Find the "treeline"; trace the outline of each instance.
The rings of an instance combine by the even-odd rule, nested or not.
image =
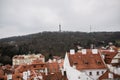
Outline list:
[[[44,55],[45,55],[46,59],[53,55],[56,55],[64,57],[64,56],[66,52],[67,51],[72,48],[76,48],[77,45],[79,45],[85,48],[90,48],[90,44],[95,44],[95,47],[99,47],[104,45],[105,46],[109,43],[107,42],[111,42],[117,46],[120,46],[120,32],[94,32],[90,33],[80,32],[42,32],[40,33],[27,35],[25,36],[21,36],[6,38],[0,40],[0,63],[6,63],[4,64],[11,63],[12,58],[14,55],[23,54],[41,53]]]

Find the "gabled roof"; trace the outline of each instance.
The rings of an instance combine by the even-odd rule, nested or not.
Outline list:
[[[116,56],[117,52],[116,50],[112,51],[108,50],[101,50],[101,54],[105,55],[105,60],[106,64],[110,64],[113,58]]]
[[[71,66],[76,66],[76,69],[80,70],[91,69],[105,69],[106,67],[99,53],[99,52],[95,54],[93,54],[91,49],[87,49],[86,52],[86,54],[82,54],[82,52],[78,52],[74,54],[69,54],[71,53],[68,54],[69,60]]]

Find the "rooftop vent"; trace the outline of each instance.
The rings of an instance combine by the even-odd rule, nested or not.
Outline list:
[[[70,49],[70,54],[75,54],[75,50],[74,49]]]
[[[82,49],[82,54],[86,54],[87,53],[86,49]]]
[[[112,73],[108,73],[108,78],[113,79],[113,74]]]
[[[98,50],[96,49],[92,49],[92,53],[94,54],[97,54],[98,52]]]

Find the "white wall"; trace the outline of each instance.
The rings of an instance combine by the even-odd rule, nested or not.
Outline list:
[[[66,53],[63,66],[64,66],[64,68],[65,72],[67,68],[70,67],[69,59],[68,58],[68,54]]]
[[[119,59],[112,59],[111,63],[119,63]]]
[[[98,79],[101,75],[106,72],[106,69],[92,69],[88,70],[83,70],[85,73],[93,79],[95,80],[99,80]],[[92,72],[92,75],[89,75],[90,72]],[[97,72],[99,72],[99,75],[97,75]],[[102,72],[103,70],[103,73]]]
[[[111,63],[119,63],[120,55],[120,53],[117,53],[119,54],[115,54],[117,55],[113,58]]]
[[[111,66],[113,65],[107,65],[110,71],[116,74],[120,75],[120,67],[116,67],[118,68]]]
[[[70,66],[70,65],[67,53],[66,52],[64,63],[64,69],[66,72],[66,73],[68,80],[93,80],[91,78],[84,73],[81,72],[77,70]]]
[[[67,67],[67,72],[66,70],[68,80],[94,80],[88,76],[83,72],[81,72],[71,67]]]
[[[8,74],[7,76],[7,80],[12,80],[12,74]]]

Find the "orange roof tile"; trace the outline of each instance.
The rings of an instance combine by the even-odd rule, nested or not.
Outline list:
[[[54,74],[50,74],[46,75],[43,76],[43,80],[68,80],[66,76],[62,76],[61,72],[55,72]]]
[[[46,65],[45,63],[41,62],[37,63],[33,63],[29,65],[23,64],[24,65],[19,65],[19,67],[17,67],[15,71],[23,73],[22,72],[29,70],[36,70],[45,69]]]
[[[110,64],[112,60],[117,53],[117,51],[112,52],[109,50],[101,50],[101,53],[105,55],[105,59],[104,59],[107,64]]]
[[[12,75],[12,80],[22,80],[23,75],[21,74],[23,73],[17,73]]]
[[[78,70],[89,69],[105,69],[106,67],[99,53],[95,54],[92,54],[92,51],[89,49],[87,49],[87,53],[86,54],[82,54],[82,52],[78,52],[74,54],[68,54],[69,59],[70,63],[71,66],[75,65]]]
[[[54,62],[50,63],[46,63],[46,65],[48,69],[49,73],[59,72],[59,64],[57,62]]]

